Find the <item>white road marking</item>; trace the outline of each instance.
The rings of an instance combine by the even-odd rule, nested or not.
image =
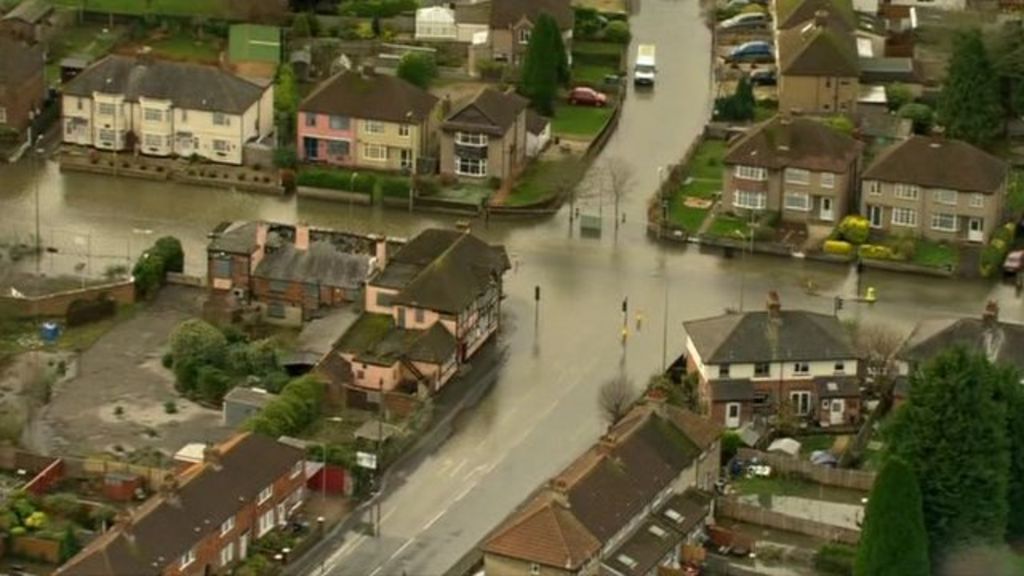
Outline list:
[[[454,502],[458,502],[470,492],[475,486],[475,484],[468,485],[455,497]]]
[[[430,529],[440,518],[446,514],[448,509],[446,508],[437,514],[429,521],[425,524],[421,531],[425,531]]]
[[[414,542],[414,538],[407,541],[392,554],[384,564],[386,565],[388,563],[399,555],[409,546]]]
[[[454,478],[458,473],[468,462],[466,459],[462,459],[450,472],[448,476]]]

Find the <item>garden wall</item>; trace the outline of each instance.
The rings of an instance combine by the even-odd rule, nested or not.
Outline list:
[[[121,305],[135,303],[135,297],[134,280],[124,280],[106,284],[34,297],[13,297],[8,295],[0,296],[0,307],[10,307],[20,317],[44,316],[49,317],[64,317],[71,303],[77,300],[97,300],[104,296],[108,297]]]
[[[834,542],[840,542],[851,545],[855,545],[859,542],[860,532],[852,529],[834,526],[811,520],[787,515],[758,506],[741,503],[731,498],[726,497],[717,499],[716,506],[716,517],[728,518],[755,525],[764,526],[811,536]]]
[[[934,267],[924,266],[906,262],[869,259],[862,259],[863,267],[868,268],[926,275],[938,277],[950,278],[954,276],[954,271]]]
[[[825,466],[816,465],[809,461],[782,455],[745,448],[739,448],[738,453],[739,458],[746,460],[756,458],[760,461],[771,466],[774,472],[795,474],[799,474],[806,477],[812,481],[820,484],[869,492],[874,484],[876,473],[860,470],[832,468]]]
[[[61,545],[58,541],[31,536],[19,536],[12,539],[11,553],[16,556],[38,560],[51,564],[61,564],[61,559],[60,551]]]
[[[351,202],[355,204],[366,205],[372,204],[372,196],[364,193],[350,192],[340,190],[317,187],[303,186],[298,186],[296,190],[299,197],[305,197],[325,200]]]

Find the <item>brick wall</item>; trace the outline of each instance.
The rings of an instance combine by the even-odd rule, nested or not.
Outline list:
[[[61,292],[39,297],[25,298],[16,298],[8,296],[0,296],[0,307],[9,307],[20,317],[44,316],[49,317],[62,317],[66,315],[68,307],[76,300],[96,300],[106,296],[116,301],[120,305],[135,303],[135,289],[133,280],[128,280],[76,290]]]

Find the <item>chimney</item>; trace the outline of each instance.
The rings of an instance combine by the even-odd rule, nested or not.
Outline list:
[[[269,230],[269,226],[266,222],[260,221],[256,223],[255,250],[251,256],[250,261],[250,275],[254,273],[258,264],[261,262],[265,255],[265,249]]]
[[[551,480],[548,485],[549,491],[555,503],[565,509],[570,508],[570,503],[568,499],[568,486],[565,480],[559,476]]]
[[[773,290],[768,293],[766,307],[771,317],[776,318],[780,316],[781,310],[781,304],[778,293]]]
[[[822,28],[826,27],[828,23],[829,13],[827,10],[817,10],[814,15],[814,23],[816,28]]]
[[[990,327],[994,325],[998,322],[999,310],[998,304],[993,300],[989,300],[986,304],[982,317],[984,323],[986,327]]]
[[[164,476],[159,488],[159,493],[169,504],[176,505],[180,505],[180,500],[178,496],[178,490],[179,486],[177,477],[173,473],[168,473]]]
[[[387,238],[386,236],[376,237],[375,250],[375,256],[378,269],[382,270],[386,267],[388,259]]]
[[[294,245],[296,250],[304,251],[308,251],[310,246],[310,229],[308,224],[302,223],[295,226],[295,240]]]
[[[215,469],[220,469],[221,465],[221,459],[222,455],[220,450],[217,446],[209,445],[204,448],[203,455],[203,462],[210,465]]]
[[[598,445],[598,451],[602,456],[606,456],[610,455],[618,443],[618,439],[615,434],[609,431],[600,438]]]

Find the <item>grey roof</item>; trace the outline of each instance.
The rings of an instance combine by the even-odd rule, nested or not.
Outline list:
[[[487,286],[510,267],[505,247],[490,245],[472,234],[452,230],[428,229],[406,244],[391,257],[383,273],[369,283],[374,285],[400,289],[393,299],[394,303],[429,309],[444,313],[457,313],[462,311],[486,290]],[[389,271],[397,265],[397,271]]]
[[[486,87],[474,99],[450,115],[443,124],[443,129],[447,131],[456,131],[460,130],[482,132],[502,137],[517,120],[522,112],[527,109],[528,101],[515,93],[503,93]]]
[[[755,398],[753,383],[748,379],[724,379],[722,380],[713,380],[708,384],[711,388],[711,396],[714,402],[743,401],[750,401]]]
[[[352,71],[343,71],[323,81],[299,106],[299,111],[336,115],[398,123],[419,122],[428,118],[440,100],[434,95],[398,77],[375,73],[369,74]]]
[[[682,542],[685,535],[673,529],[665,522],[652,518],[646,521],[627,539],[605,556],[604,565],[613,569],[615,573],[625,576],[641,576],[649,574],[661,561],[664,557]]]
[[[223,252],[234,254],[250,255],[256,248],[256,237],[258,222],[252,221],[224,222],[211,233],[213,237],[208,246],[208,251]]]
[[[867,84],[885,84],[894,82],[915,83],[921,82],[916,66],[912,58],[898,57],[872,57],[870,58],[859,58],[860,80]]]
[[[779,32],[777,43],[779,67],[783,76],[831,76],[855,78],[859,76],[859,66],[855,37],[848,29],[831,22],[818,23],[813,20],[802,25]]]
[[[808,311],[782,309],[775,315],[767,311],[762,311],[723,315],[705,319],[685,322],[684,327],[704,363],[715,364],[746,362],[775,362],[800,360],[804,361],[857,358],[856,353],[846,330],[836,317]]]
[[[927,361],[948,349],[957,346],[962,346],[974,352],[982,353],[991,361],[1015,367],[1024,371],[1024,324],[993,321],[987,321],[981,318],[962,318],[954,320],[930,320],[919,323],[915,328],[901,350],[899,356],[908,361],[918,363]]]
[[[440,322],[436,322],[432,326],[417,337],[408,348],[407,354],[410,360],[421,361],[436,364],[442,364],[453,357],[456,351],[457,343],[454,337]]]
[[[224,398],[224,402],[244,405],[258,408],[262,408],[274,398],[274,396],[265,391],[260,391],[240,386],[232,389]]]
[[[0,83],[21,89],[21,85],[25,83],[34,76],[43,74],[44,66],[44,53],[41,45],[29,45],[7,37],[0,37],[0,52],[3,56],[0,60]]]
[[[266,255],[257,265],[254,276],[272,279],[352,289],[359,288],[366,279],[370,270],[370,256],[366,254],[352,254],[340,250],[328,241],[313,241],[306,250],[297,249],[294,244],[287,243]]]
[[[701,521],[709,515],[712,499],[712,495],[690,487],[681,494],[676,494],[658,509],[655,513],[661,520],[682,534],[687,535],[699,525]]]
[[[46,0],[23,0],[19,5],[3,16],[3,20],[20,20],[32,24],[36,23],[50,13],[53,9],[52,4]]]
[[[737,164],[762,167],[775,170],[791,167],[817,171],[827,171],[843,174],[852,170],[862,147],[859,142],[819,121],[808,118],[777,115],[754,127],[731,143],[724,159],[725,164]]]
[[[844,377],[818,377],[814,379],[819,398],[851,398],[860,396],[860,386],[859,379],[854,376],[846,376]]]
[[[134,102],[141,98],[163,99],[172,101],[175,107],[196,110],[240,114],[247,110],[260,99],[266,89],[218,68],[194,64],[111,55],[90,66],[62,88],[65,94],[91,98],[94,93],[123,94],[126,100]]]
[[[574,11],[569,0],[491,0],[491,7],[490,28],[499,29],[511,27],[525,19],[535,24],[540,14],[545,13],[552,17],[556,22],[561,30],[571,30],[574,25]]]
[[[550,124],[550,119],[544,116],[543,116],[531,109],[527,109],[527,130],[534,135],[540,135],[547,129]]]
[[[1007,179],[1009,168],[1005,161],[963,141],[921,136],[913,136],[907,140],[893,145],[878,155],[862,175],[862,179],[913,184],[923,187],[992,194],[1000,190]]]

